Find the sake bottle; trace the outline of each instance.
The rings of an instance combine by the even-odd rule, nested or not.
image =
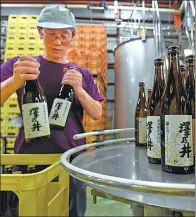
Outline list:
[[[31,142],[32,140],[45,139],[49,138],[50,134],[50,129],[48,115],[48,109],[45,95],[44,94],[43,90],[37,79],[35,80],[29,80],[25,82],[25,84],[22,95],[22,111],[24,127],[25,138],[27,142]]]
[[[145,93],[145,86],[144,82],[139,82],[139,94],[137,103],[135,113],[135,132],[136,146],[145,146],[146,148],[146,127],[147,109]]]
[[[147,153],[148,159],[150,163],[159,164],[161,164],[161,148],[160,129],[161,125],[160,127],[161,102],[161,98],[162,98],[165,86],[164,71],[164,60],[161,58],[156,58],[154,61],[155,70],[154,81],[151,97],[149,103],[149,113],[147,117]]]
[[[150,109],[149,105],[150,107],[150,98],[152,93],[152,89],[148,89],[148,93],[147,104],[147,116],[149,113]]]
[[[65,127],[66,123],[72,103],[73,103],[74,93],[72,86],[65,84],[66,85],[62,85],[60,90],[58,94],[54,100],[50,113],[49,117],[49,121],[52,129],[63,130]],[[73,67],[69,69],[75,69]]]
[[[189,115],[192,115],[192,137],[193,149],[194,161],[195,159],[195,56],[193,55],[188,55],[190,56],[186,56],[187,71],[186,82],[186,89],[188,97],[189,105],[190,103],[189,110]]]
[[[182,77],[180,71],[179,56],[180,50],[180,46],[170,46],[168,49],[168,55],[169,63],[167,79],[166,85],[163,96],[162,100],[161,109],[161,154],[162,166],[163,170],[170,173],[180,174],[194,173],[193,158],[192,141],[191,137],[192,131],[192,116],[188,114],[188,110],[187,106],[189,105],[188,100],[187,94],[184,87]]]

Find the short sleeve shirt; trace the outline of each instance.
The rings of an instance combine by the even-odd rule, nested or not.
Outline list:
[[[63,131],[51,129],[51,137],[47,140],[39,140],[29,143],[31,144],[25,142],[24,131],[24,126],[22,125],[17,136],[15,144],[15,153],[55,153],[62,152],[69,149],[85,143],[85,139],[77,140],[73,140],[73,136],[79,133],[83,133],[84,131],[82,123],[82,115],[76,110],[71,110],[67,119],[66,125]],[[58,94],[62,84],[61,83],[64,74],[63,69],[66,68],[71,69],[69,68],[73,67],[82,74],[83,79],[82,84],[83,88],[94,100],[99,101],[105,100],[104,99],[91,73],[86,69],[80,67],[70,62],[66,64],[56,63],[49,61],[40,56],[35,57],[40,64],[40,74],[38,79],[46,97],[48,106],[48,112],[50,112],[53,102],[55,98]],[[14,57],[1,65],[1,72],[0,76],[1,82],[7,79],[13,75],[13,65],[18,59],[18,57]],[[21,111],[21,100],[23,89],[22,87],[16,91],[18,98],[18,104]]]

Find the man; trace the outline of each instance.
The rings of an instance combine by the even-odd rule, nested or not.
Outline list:
[[[22,126],[16,139],[16,143],[14,148],[16,153],[24,154],[25,153],[62,153],[71,148],[85,143],[84,139],[76,141],[73,140],[73,135],[84,132],[82,124],[82,119],[83,109],[92,118],[96,120],[102,115],[102,108],[100,102],[103,98],[90,72],[68,61],[66,54],[71,42],[75,36],[76,26],[74,15],[67,9],[60,5],[48,5],[41,11],[37,26],[40,36],[43,41],[45,50],[43,55],[35,57],[24,56],[20,57],[14,57],[1,65],[1,106],[10,97],[12,93],[16,92],[18,97],[18,103],[21,110],[21,98],[24,85],[26,80],[33,80],[38,79],[44,91],[47,100],[49,113],[51,109],[52,104],[60,89],[62,84],[67,84],[72,86],[74,90],[75,102],[69,114],[65,129],[62,131],[51,129],[51,137],[45,141],[36,141],[29,144],[26,143],[24,137],[24,127]],[[75,179],[71,178],[70,183],[70,193],[71,197],[70,206],[70,216],[84,216],[86,207],[86,192],[84,184]],[[73,66],[76,70],[70,69]]]

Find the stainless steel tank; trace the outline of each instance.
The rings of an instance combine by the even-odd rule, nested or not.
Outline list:
[[[135,110],[138,97],[139,85],[141,81],[145,83],[145,91],[147,96],[147,89],[152,88],[154,77],[154,60],[157,56],[156,57],[155,41],[153,37],[146,38],[146,41],[142,41],[141,38],[134,39],[124,42],[116,47],[114,50],[115,70],[115,107],[114,128],[125,128],[134,127],[134,122]]]

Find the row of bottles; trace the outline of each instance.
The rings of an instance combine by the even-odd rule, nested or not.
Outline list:
[[[195,65],[195,56],[193,55],[186,56],[186,65],[180,65],[179,58],[180,50],[180,46],[170,46],[168,49],[168,56],[169,64],[166,82],[164,76],[164,62],[162,58],[156,58],[154,61],[155,71],[153,88],[148,90],[148,103],[146,102],[145,91],[145,84],[142,82],[139,83],[139,95],[135,115],[135,130],[136,146],[147,146],[147,155],[150,163],[161,164],[164,171],[177,174],[185,174],[194,172],[194,164],[195,120],[195,77],[194,73]]]
[[[26,82],[23,92],[22,99],[22,111],[24,127],[25,138],[27,142],[34,140],[44,139],[48,139],[50,135],[50,126],[55,129],[62,130],[64,129],[69,112],[74,98],[73,89],[70,85],[62,85],[61,89],[60,89],[59,93],[54,100],[49,116],[48,114],[48,110],[46,98],[43,90],[38,80],[31,80]],[[74,67],[69,69],[75,69]]]

